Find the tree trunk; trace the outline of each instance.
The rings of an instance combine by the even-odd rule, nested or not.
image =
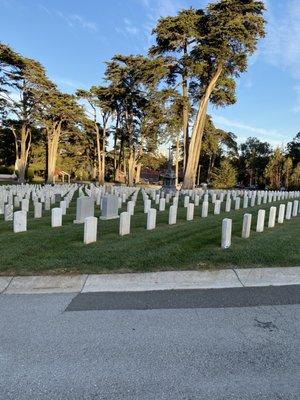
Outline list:
[[[128,186],[130,186],[130,187],[134,185],[134,176],[136,164],[135,156],[133,151],[130,151],[130,155],[128,161]]]
[[[31,145],[31,132],[29,128],[24,124],[21,129],[20,138],[18,140],[18,135],[14,127],[9,127],[14,136],[15,146],[15,169],[18,173],[19,178],[19,182],[24,183],[25,181],[25,176],[29,153]]]
[[[185,171],[188,154],[188,118],[189,114],[188,99],[188,95],[187,80],[185,76],[183,76],[182,86],[183,100],[183,167],[184,171]]]
[[[177,188],[179,181],[179,135],[177,135],[176,142],[176,151],[175,168],[175,185]]]
[[[54,183],[55,178],[56,160],[57,162],[58,146],[60,137],[61,129],[61,124],[62,122],[60,121],[53,126],[51,130],[48,130],[47,134],[48,152],[48,163],[47,167],[48,173],[48,182],[53,183]]]
[[[208,105],[210,96],[215,87],[219,77],[220,77],[222,70],[222,66],[219,66],[216,71],[208,86],[207,87],[204,95],[200,102],[198,111],[191,138],[187,163],[183,185],[183,189],[193,189],[195,184],[195,179],[200,155],[202,140],[203,133],[206,119]]]
[[[140,175],[141,171],[142,163],[138,163],[136,166],[135,182],[136,184],[139,183],[140,183]]]

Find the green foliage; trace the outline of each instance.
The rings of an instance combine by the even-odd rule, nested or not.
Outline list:
[[[282,186],[283,182],[282,183],[283,173],[284,155],[281,149],[277,148],[271,156],[265,170],[264,174],[268,181],[271,189],[278,189]]]
[[[234,187],[236,184],[237,172],[235,168],[234,168],[229,160],[226,159],[221,161],[220,166],[219,168],[215,168],[212,174],[212,186],[217,189],[226,189]]]
[[[31,167],[29,167],[26,171],[26,178],[30,181],[28,182],[32,182],[34,178],[35,174],[35,172],[33,168]]]

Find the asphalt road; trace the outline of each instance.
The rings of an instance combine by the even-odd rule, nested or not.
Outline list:
[[[265,294],[269,301],[250,307],[245,307],[249,303],[239,301],[235,307],[229,306],[223,307],[221,298],[232,299],[238,295],[233,289],[228,289],[220,295],[219,306],[214,301],[212,309],[186,302],[180,305],[187,308],[169,308],[164,301],[144,299],[144,304],[154,303],[156,307],[143,307],[147,309],[127,309],[133,305],[134,298],[121,309],[122,299],[115,296],[116,302],[107,296],[105,306],[98,293],[88,300],[82,295],[69,294],[49,295],[0,295],[0,399],[7,400],[93,400],[97,399],[156,400],[249,400],[295,400],[300,398],[299,370],[299,306],[291,289],[277,288],[279,295],[273,293]],[[252,294],[252,299],[261,296],[258,292]],[[108,310],[110,302],[114,304],[114,310]],[[74,311],[80,307],[84,311]]]

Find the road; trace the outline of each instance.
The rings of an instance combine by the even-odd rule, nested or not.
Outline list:
[[[116,294],[78,294],[0,295],[0,400],[93,400],[97,399],[186,400],[293,400],[300,399],[299,367],[299,286],[272,288],[256,288],[249,292],[243,289],[221,289],[216,292],[202,290],[186,293],[180,291],[141,293],[132,295]]]

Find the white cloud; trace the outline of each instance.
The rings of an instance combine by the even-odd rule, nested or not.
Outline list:
[[[125,27],[125,31],[130,34],[135,35],[139,33],[139,29],[135,26],[132,23],[129,19],[125,18],[124,19]]]
[[[240,121],[231,120],[222,116],[218,115],[213,115],[213,120],[216,125],[224,128],[225,129],[231,129],[234,133],[238,134],[238,138],[239,142],[240,142],[246,139],[250,136],[257,135],[260,140],[264,141],[268,141],[272,146],[276,146],[281,145],[289,140],[284,133],[277,130],[263,128],[250,125]],[[236,132],[236,130],[237,129],[240,131]]]
[[[276,10],[279,15],[275,14],[275,11],[272,7],[272,2],[268,0],[266,4],[268,10],[267,15],[268,22],[267,27],[267,34],[264,46],[264,55],[267,61],[275,65],[283,68],[290,72],[295,79],[300,79],[300,7],[299,0],[290,0],[283,2],[278,2],[277,5],[278,9]]]
[[[81,15],[75,14],[66,15],[60,11],[56,11],[56,15],[58,16],[66,22],[69,27],[74,28],[79,27],[83,29],[85,29],[93,33],[97,32],[98,28],[95,22],[89,21],[87,20],[83,17]]]

